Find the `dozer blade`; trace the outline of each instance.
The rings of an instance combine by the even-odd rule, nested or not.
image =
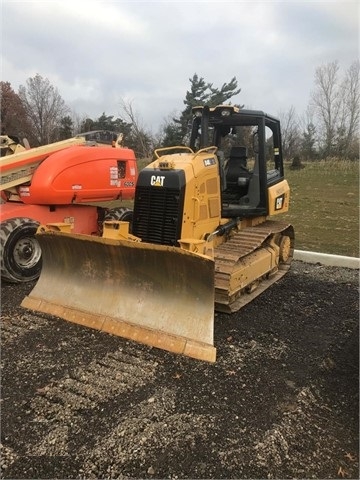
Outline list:
[[[214,262],[210,259],[193,254],[180,248],[52,231],[39,233],[37,237],[42,250],[43,262],[41,274],[30,295],[25,298],[21,305],[26,308],[60,317],[66,320],[176,353],[211,362],[215,362],[216,350],[213,345],[214,309]]]

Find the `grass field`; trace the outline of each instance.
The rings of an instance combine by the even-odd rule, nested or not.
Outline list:
[[[304,163],[304,168],[297,170],[292,170],[289,164],[285,166],[285,175],[290,185],[291,192],[290,201],[290,209],[288,213],[280,216],[294,225],[296,242],[295,249],[348,256],[359,257],[359,166],[358,162],[328,160],[309,163]],[[145,167],[148,162],[138,161],[139,170]],[[124,202],[120,205],[132,208],[132,202]]]
[[[300,170],[291,170],[290,165],[285,166],[285,173],[291,188],[290,207],[289,213],[283,216],[295,226],[296,249],[359,257],[359,164],[355,162],[349,162],[341,161],[323,161],[304,164],[304,168]]]

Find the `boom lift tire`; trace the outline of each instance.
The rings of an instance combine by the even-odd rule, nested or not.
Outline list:
[[[1,267],[1,277],[12,283],[28,282],[36,279],[39,277],[42,265],[41,250],[39,243],[35,236],[39,223],[32,219],[19,217],[6,220],[1,224],[0,237],[3,261]]]
[[[114,208],[109,210],[105,215],[105,220],[126,221],[131,221],[132,219],[132,215],[133,213],[131,209],[124,207],[117,207],[119,208]]]

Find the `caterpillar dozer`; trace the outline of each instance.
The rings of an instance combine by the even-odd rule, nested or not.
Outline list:
[[[80,324],[176,353],[211,362],[216,360],[213,332],[214,328],[214,310],[231,313],[236,311],[284,275],[290,266],[294,245],[294,232],[291,224],[273,219],[276,215],[289,210],[289,186],[284,176],[281,141],[280,121],[264,112],[242,109],[227,104],[211,108],[207,106],[194,107],[189,145],[156,149],[154,161],[140,171],[136,185],[132,218],[127,221],[105,221],[102,237],[71,233],[60,224],[40,226],[37,236],[43,252],[43,266],[40,278],[32,291],[22,302],[22,307],[50,314]]]

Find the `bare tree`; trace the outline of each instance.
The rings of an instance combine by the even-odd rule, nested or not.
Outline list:
[[[320,128],[323,132],[324,155],[329,156],[335,154],[334,143],[340,113],[341,103],[341,96],[338,81],[338,76],[339,66],[337,61],[318,67],[315,72],[315,89],[311,95],[311,104],[314,109],[314,112],[319,122]]]
[[[312,108],[317,120],[317,130],[319,134],[319,143],[322,148],[322,153],[326,156],[335,156],[349,158],[358,158],[359,152],[359,138],[358,134],[360,119],[360,61],[353,62],[345,73],[342,79],[339,76],[339,63],[335,61],[317,68],[315,74],[315,88],[311,95],[310,107]]]
[[[287,112],[280,112],[279,117],[281,124],[282,135],[283,153],[285,159],[289,160],[295,156],[298,152],[300,144],[299,120],[295,110],[295,106],[291,106]]]
[[[73,134],[76,135],[82,132],[82,127],[86,121],[86,114],[79,114],[74,110],[72,110],[70,115],[73,123]]]
[[[52,85],[48,79],[37,74],[33,77],[28,79],[25,86],[21,85],[19,88],[19,97],[20,97],[26,112],[26,114],[32,127],[34,137],[39,145],[47,144],[58,140],[60,120],[69,113],[69,110],[59,93],[57,88]]]
[[[359,131],[360,109],[360,61],[354,61],[347,71],[342,85],[343,101],[344,110],[343,127],[345,138],[343,156],[352,157],[354,153],[358,155],[359,141]]]
[[[134,109],[132,101],[126,101],[122,98],[120,101],[120,107],[124,116],[126,117],[126,121],[131,124],[131,138],[127,140],[129,140],[130,146],[135,150],[137,158],[147,158],[152,157],[154,140],[151,133],[147,131],[143,125],[142,121],[139,117],[137,113]]]

